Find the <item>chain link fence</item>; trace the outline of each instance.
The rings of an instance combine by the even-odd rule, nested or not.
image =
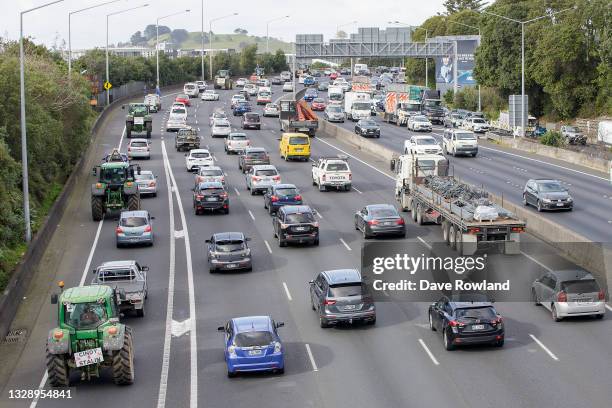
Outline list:
[[[146,83],[141,81],[134,81],[120,86],[111,88],[110,93],[110,104],[115,100],[121,99],[127,97],[131,97],[136,96],[140,94],[144,97],[147,93],[153,93],[156,89],[147,87]],[[106,107],[106,91],[104,91],[97,95],[97,107],[100,109]]]

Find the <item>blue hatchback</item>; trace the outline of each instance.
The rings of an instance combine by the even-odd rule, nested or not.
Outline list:
[[[318,91],[314,88],[311,88],[307,89],[303,98],[305,101],[312,102],[312,100],[313,100],[318,97]]]
[[[233,111],[233,115],[236,116],[240,116],[247,112],[251,112],[252,109],[250,104],[249,103],[245,101],[246,102],[239,102],[234,106]]]
[[[267,209],[270,215],[274,214],[281,206],[288,205],[303,205],[302,197],[296,186],[292,184],[279,184],[270,186],[264,195],[264,208]]]
[[[261,371],[271,371],[280,374],[284,373],[284,348],[278,335],[277,328],[284,326],[284,322],[275,322],[270,316],[251,316],[245,317],[233,318],[217,330],[224,332],[224,351],[228,377],[235,377],[238,372]]]

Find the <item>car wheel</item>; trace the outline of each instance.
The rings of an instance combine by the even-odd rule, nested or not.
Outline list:
[[[537,296],[535,289],[532,288],[531,295],[532,293],[532,300],[535,306],[540,306],[541,304],[538,299]]]
[[[598,314],[594,317],[597,319],[602,319],[604,318],[604,314]]]
[[[236,372],[232,372],[228,370],[227,374],[228,378],[232,378],[236,377],[237,373]]]
[[[537,202],[537,210],[538,212],[542,212],[543,208],[542,207],[541,202],[539,199]]]
[[[448,335],[448,329],[445,329],[443,335],[443,340],[445,349],[449,351],[454,349],[454,346],[451,341]]]
[[[502,339],[497,341],[494,345],[497,347],[503,347],[504,343],[504,339],[502,337]]]
[[[436,331],[436,328],[434,327],[433,320],[431,315],[431,311],[428,315],[429,325],[431,331]]]
[[[551,313],[552,317],[555,322],[558,322],[562,320],[562,318],[558,316],[555,305],[553,304],[551,308]]]
[[[328,322],[327,322],[321,315],[319,319],[320,321],[320,327],[323,328],[329,328],[330,326]]]
[[[278,241],[279,247],[286,247],[287,244],[285,240],[283,239],[281,234],[277,234],[278,238]]]
[[[367,240],[371,238],[371,235],[367,233],[367,227],[364,226],[363,230],[362,231],[362,235],[364,240]]]
[[[312,293],[310,296],[310,300],[311,308],[314,312],[316,309],[316,308],[314,304],[313,298],[312,297]]]
[[[526,194],[523,194],[522,198],[522,202],[524,206],[527,206],[528,204]]]
[[[319,238],[316,238],[313,242],[313,246],[319,246]]]

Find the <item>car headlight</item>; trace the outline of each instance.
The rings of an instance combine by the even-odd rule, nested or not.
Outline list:
[[[543,198],[542,201],[546,203],[550,203],[551,201],[551,200],[547,198]]]
[[[567,199],[568,202],[572,202],[573,200],[574,199],[570,196],[568,196]]]
[[[236,358],[237,356],[236,351],[236,347],[234,345],[230,345],[228,348],[228,351],[230,358]]]
[[[282,350],[282,346],[280,342],[274,342],[274,353],[280,353]]]

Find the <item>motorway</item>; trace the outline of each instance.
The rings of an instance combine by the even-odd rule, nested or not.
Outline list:
[[[507,149],[481,140],[479,144],[479,154],[475,157],[449,157],[455,176],[472,184],[482,185],[496,195],[503,195],[505,200],[521,206],[522,191],[529,178],[551,178],[560,180],[563,185],[569,189],[575,203],[573,212],[545,212],[541,215],[574,231],[595,242],[612,243],[612,186],[607,175],[588,169],[544,157],[531,155],[521,151]],[[381,127],[381,137],[373,141],[399,153],[403,152],[404,142],[415,134],[427,134],[422,132],[414,132],[394,124],[384,122],[381,116],[373,117]],[[432,136],[442,145],[443,126],[433,126]],[[346,121],[335,125],[354,131],[354,122]],[[534,207],[528,207],[531,211],[538,212]],[[322,112],[318,112],[319,117],[323,117]]]
[[[426,303],[390,302],[377,303],[377,325],[321,329],[309,303],[308,282],[321,270],[360,266],[361,234],[353,228],[353,213],[365,205],[380,202],[393,203],[393,180],[366,156],[337,141],[313,138],[312,157],[349,152],[354,188],[351,192],[320,192],[311,185],[310,162],[284,162],[278,156],[278,119],[264,117],[262,130],[247,130],[253,145],[266,147],[284,182],[296,184],[309,205],[318,210],[321,229],[320,247],[279,247],[273,237],[271,219],[263,207],[263,197],[249,195],[235,157],[223,152],[223,139],[211,139],[207,120],[213,109],[223,107],[228,113],[231,91],[220,91],[221,102],[195,102],[189,110],[189,122],[199,129],[204,143],[212,150],[217,164],[227,172],[231,213],[194,216],[192,205],[193,174],[185,171],[183,154],[174,150],[173,134],[163,132],[166,110],[155,115],[151,160],[138,163],[158,175],[158,197],[143,199],[143,207],[155,215],[155,246],[151,248],[116,249],[114,238],[115,219],[91,222],[89,195],[90,178],[79,183],[51,245],[61,256],[51,275],[52,281],[63,279],[68,287],[89,282],[92,268],[106,260],[133,259],[150,266],[147,311],[145,318],[124,317],[134,332],[136,380],[133,386],[116,387],[109,376],[87,383],[76,381],[72,400],[8,400],[8,390],[45,388],[45,343],[48,330],[54,326],[53,309],[47,300],[30,313],[34,324],[28,340],[18,354],[16,365],[0,397],[0,407],[95,407],[116,404],[126,407],[370,407],[595,407],[608,407],[612,396],[609,373],[612,320],[579,319],[554,323],[548,312],[527,302],[496,303],[506,322],[506,344],[504,348],[477,347],[445,352],[440,334],[428,330]],[[279,332],[287,350],[285,375],[249,375],[227,379],[219,326],[234,316],[267,314],[286,324]],[[208,274],[203,241],[220,231],[241,231],[252,238],[253,272]],[[93,166],[103,154],[115,146],[125,149],[123,113],[117,108],[103,126],[90,161]],[[442,241],[438,226],[419,226],[409,221],[406,242],[425,244]],[[489,162],[495,152],[485,151],[476,159],[454,160],[491,171]],[[391,143],[406,135],[406,129],[384,130],[381,143]],[[516,266],[545,270],[528,258],[518,255]],[[509,170],[501,172],[521,184],[527,176]],[[239,128],[240,118],[229,116],[234,128]],[[51,281],[46,283],[44,295],[54,290]],[[163,102],[167,108],[173,96],[168,94]],[[574,187],[596,190],[595,184]],[[571,214],[551,214],[572,217],[584,207]],[[275,97],[281,96],[280,87],[275,87]],[[497,189],[506,183],[496,182]]]

